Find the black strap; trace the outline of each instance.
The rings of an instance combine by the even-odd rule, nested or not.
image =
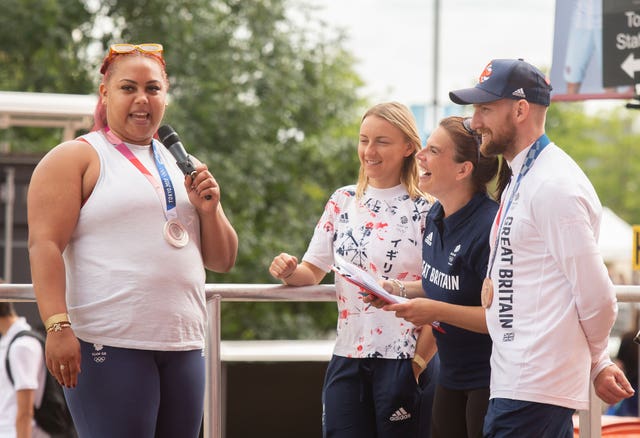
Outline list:
[[[7,373],[9,379],[13,387],[14,381],[12,374],[10,365],[9,356],[10,349],[13,343],[19,338],[24,336],[28,336],[32,337],[36,339],[40,342],[42,349],[44,355],[45,342],[44,338],[38,333],[32,330],[22,330],[15,335],[10,342],[8,346],[5,361],[5,366]]]

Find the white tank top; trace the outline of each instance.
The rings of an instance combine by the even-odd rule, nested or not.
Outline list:
[[[183,183],[184,177],[166,148],[156,141],[156,146],[170,175],[176,195],[178,218],[188,231],[190,243],[179,249],[172,246],[163,238],[163,228],[166,221],[164,194],[162,201],[146,177],[99,132],[92,132],[82,137],[97,150],[100,161],[100,173],[93,192],[81,209],[77,226],[64,253],[67,282],[66,300],[74,332],[81,339],[87,342],[125,348],[156,350],[189,350],[203,348],[206,322],[205,273],[200,250],[199,220],[196,210],[190,203]],[[151,147],[126,144],[142,164],[159,180]]]

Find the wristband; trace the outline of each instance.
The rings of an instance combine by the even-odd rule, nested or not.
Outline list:
[[[407,298],[407,293],[405,285],[400,280],[396,279],[392,279],[391,281],[396,285],[397,285],[400,291],[400,296],[404,298]]]
[[[425,369],[427,365],[425,360],[419,355],[416,353],[411,361],[417,364],[418,365],[421,371]]]
[[[45,331],[48,333],[54,332],[58,332],[62,331],[62,329],[71,327],[71,324],[68,322],[56,322],[58,323],[54,323]]]
[[[65,323],[70,325],[70,319],[68,313],[58,313],[60,314],[55,314],[51,316],[44,322],[45,330],[46,332],[50,332],[55,324],[61,325],[59,324]]]

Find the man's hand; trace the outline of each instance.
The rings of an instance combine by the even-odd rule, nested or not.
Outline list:
[[[606,403],[612,405],[617,403],[623,399],[631,397],[635,392],[631,385],[622,371],[617,365],[613,364],[605,368],[599,373],[594,381],[594,387],[597,395]]]

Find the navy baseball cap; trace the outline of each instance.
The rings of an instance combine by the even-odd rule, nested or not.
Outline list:
[[[506,98],[515,100],[524,99],[531,103],[547,106],[550,104],[550,95],[552,88],[548,80],[542,72],[534,66],[521,59],[493,59],[484,69],[475,87],[451,91],[448,95],[453,102],[461,105],[487,103]]]

